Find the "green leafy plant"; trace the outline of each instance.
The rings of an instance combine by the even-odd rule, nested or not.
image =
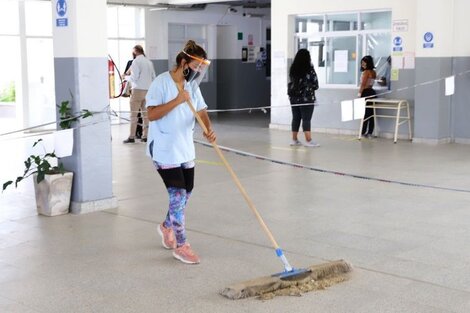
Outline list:
[[[73,115],[71,106],[69,105],[70,101],[62,101],[60,105],[57,105],[60,116],[60,121],[59,126],[63,129],[67,129],[71,128],[73,123],[77,121],[81,118],[86,118],[92,116],[93,114],[91,111],[84,109],[80,111],[78,115]]]
[[[58,159],[54,152],[51,153],[47,153],[40,155],[31,155],[24,161],[25,169],[22,176],[18,176],[15,181],[10,180],[4,183],[2,191],[4,191],[6,188],[14,183],[16,188],[22,180],[23,180],[34,174],[38,174],[36,180],[38,184],[44,180],[46,174],[64,174],[65,170],[63,164],[59,162],[58,166],[52,166],[50,161],[53,159]],[[33,147],[34,147],[43,140],[40,139],[33,143]]]
[[[32,175],[37,174],[36,180],[38,184],[45,179],[45,175],[58,174],[64,174],[65,170],[63,165],[53,151],[52,153],[47,153],[35,155],[30,155],[24,162],[25,168],[22,176],[18,176],[15,181],[11,180],[4,183],[2,191],[4,191],[9,186],[13,184],[17,187],[20,182]],[[68,101],[63,101],[58,107],[60,118],[59,126],[63,129],[70,129],[76,121],[89,117],[94,114],[90,111],[85,109],[74,115]],[[52,166],[50,161],[54,159],[58,161],[58,166]],[[42,141],[42,138],[33,143],[32,147],[36,147],[36,145]]]
[[[9,85],[4,88],[0,93],[0,102],[15,102],[16,100],[16,91],[15,84],[12,80]]]

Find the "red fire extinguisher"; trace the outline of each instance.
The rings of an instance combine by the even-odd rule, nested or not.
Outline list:
[[[109,98],[111,99],[115,98],[115,70],[114,72],[115,65],[112,59],[110,57],[108,60],[108,72],[109,90]]]

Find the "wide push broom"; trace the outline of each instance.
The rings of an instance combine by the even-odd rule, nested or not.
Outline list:
[[[252,280],[230,286],[224,289],[221,294],[231,299],[238,299],[247,297],[260,295],[267,292],[271,292],[277,289],[289,287],[298,280],[313,279],[321,279],[343,274],[349,272],[352,268],[350,264],[342,260],[327,263],[306,268],[295,268],[290,265],[283,251],[275,239],[272,233],[264,221],[242,184],[215,141],[214,140],[211,144],[226,168],[241,193],[247,204],[254,214],[259,223],[271,242],[271,244],[284,267],[284,271],[273,275]],[[207,128],[190,100],[186,101],[204,133],[209,133]]]

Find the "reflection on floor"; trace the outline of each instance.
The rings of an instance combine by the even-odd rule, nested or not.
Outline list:
[[[144,143],[124,145],[120,142],[127,137],[128,125],[113,126],[113,147],[114,191],[119,200],[119,208],[80,216],[69,215],[51,218],[36,216],[31,184],[25,183],[18,189],[0,195],[0,312],[190,312],[440,312],[470,312],[470,248],[470,226],[469,193],[446,191],[390,184],[304,170],[229,153],[225,154],[256,205],[294,265],[303,266],[340,258],[350,261],[356,268],[352,280],[321,292],[290,298],[279,298],[266,302],[254,300],[228,301],[217,294],[228,284],[277,272],[282,268],[266,239],[212,148],[197,145],[196,186],[187,210],[188,239],[203,260],[199,266],[184,265],[173,259],[170,252],[161,247],[156,227],[165,215],[167,196],[161,181],[144,152]],[[280,160],[355,174],[431,185],[470,189],[469,146],[455,144],[432,146],[378,139],[357,141],[350,137],[315,135],[322,147],[315,149],[289,147],[289,132],[267,129],[248,117],[241,121],[221,117],[215,118],[214,128],[222,145]],[[22,167],[18,157],[22,146],[17,142],[1,141],[0,177],[3,181]],[[198,130],[196,137],[203,138]]]

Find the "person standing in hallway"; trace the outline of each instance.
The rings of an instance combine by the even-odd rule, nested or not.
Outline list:
[[[300,124],[302,121],[302,127],[306,141],[304,145],[310,147],[317,147],[320,145],[312,140],[311,131],[311,121],[314,109],[314,102],[316,101],[315,92],[319,87],[317,76],[311,61],[311,57],[309,51],[306,49],[300,49],[297,53],[291,66],[289,73],[290,81],[288,85],[288,93],[292,111],[292,139],[291,146],[301,146],[302,144],[298,139],[298,133],[300,128]]]
[[[155,77],[155,72],[153,64],[145,55],[143,47],[137,44],[133,49],[133,55],[134,59],[130,68],[130,73],[125,73],[124,79],[131,83],[131,87],[130,108],[131,112],[130,119],[131,119],[130,126],[130,136],[122,143],[134,143],[137,126],[137,117],[139,110],[142,110],[143,129],[142,132],[142,142],[147,142],[147,134],[149,121],[146,113],[145,98],[150,85]]]
[[[147,102],[148,116],[150,121],[147,153],[151,158],[166,187],[169,198],[169,207],[164,222],[158,226],[157,231],[162,237],[162,244],[165,248],[173,250],[173,257],[187,264],[195,264],[201,261],[186,240],[185,219],[185,210],[194,185],[195,150],[193,139],[193,134],[195,123],[195,117],[189,106],[192,104],[208,130],[204,135],[210,143],[217,139],[211,128],[211,123],[207,111],[207,106],[196,81],[202,79],[210,63],[207,59],[207,55],[203,48],[190,39],[176,58],[176,65],[172,70],[162,73],[152,82],[146,98]]]
[[[377,94],[373,88],[374,83],[377,75],[376,74],[373,59],[369,54],[361,59],[361,71],[362,71],[360,88],[358,95],[361,98],[372,98]],[[364,122],[362,130],[362,136],[368,137],[372,137],[373,132],[374,128],[374,118],[370,118],[373,114],[373,108],[366,108],[365,112],[364,119],[369,118],[368,120]]]

